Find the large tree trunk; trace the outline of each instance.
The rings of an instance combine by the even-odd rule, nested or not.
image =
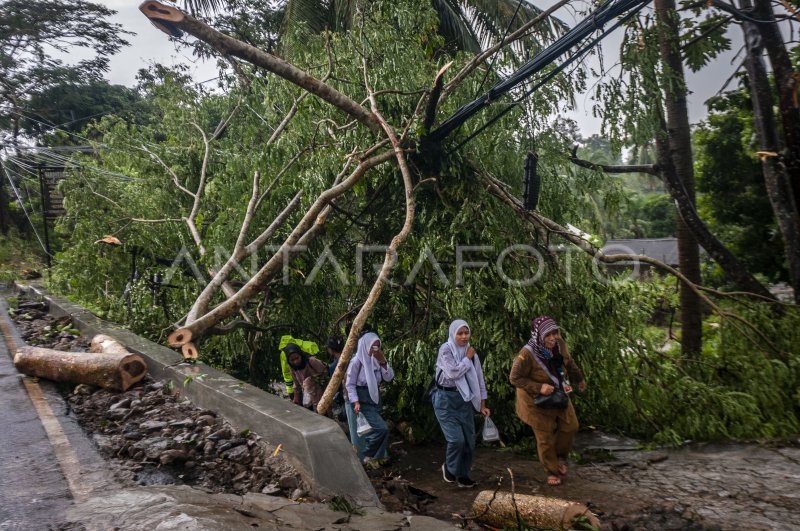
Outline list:
[[[686,88],[680,51],[678,26],[679,20],[674,0],[654,0],[658,21],[658,36],[661,60],[668,82],[664,83],[668,155],[663,148],[659,150],[661,156],[668,156],[668,160],[660,160],[659,164],[665,164],[664,169],[672,167],[682,184],[693,208],[695,203],[695,185],[691,147],[691,136],[686,99]],[[702,342],[702,316],[700,300],[694,292],[681,284],[680,294],[682,333],[682,352],[686,355],[693,355],[701,352]],[[680,270],[688,279],[696,284],[700,284],[699,249],[697,242],[688,226],[681,217],[678,221],[678,245]]]
[[[800,215],[796,201],[797,189],[793,189],[792,182],[797,183],[800,178],[800,146],[800,135],[796,129],[800,126],[799,113],[793,102],[795,80],[792,76],[791,64],[784,65],[789,59],[782,41],[777,45],[774,40],[781,39],[779,29],[775,27],[776,37],[758,26],[772,26],[744,21],[742,25],[747,53],[745,64],[750,85],[756,131],[761,151],[779,153],[780,147],[773,107],[773,99],[766,67],[762,58],[763,46],[769,40],[772,48],[782,48],[783,54],[776,51],[770,53],[779,95],[781,116],[786,143],[785,164],[776,156],[763,156],[762,167],[768,196],[784,241],[784,249],[789,268],[790,283],[794,289],[795,302],[800,304]],[[758,17],[771,15],[771,9],[765,13],[763,9],[758,11]],[[742,8],[750,7],[750,0],[742,0]],[[769,39],[762,38],[765,33],[769,34]]]
[[[780,29],[775,21],[772,7],[769,0],[755,0],[754,18],[761,20],[771,20],[772,23],[749,24],[761,35],[762,43],[768,54],[777,86],[779,108],[785,145],[784,157],[792,189],[792,196],[796,207],[800,207],[800,109],[797,104],[798,81]],[[747,0],[742,3],[742,7],[749,7],[751,0]]]
[[[148,369],[143,358],[137,354],[132,354],[126,351],[94,352],[67,352],[44,348],[26,346],[17,349],[14,358],[14,365],[21,373],[54,381],[89,384],[116,391],[125,391],[144,377]]]
[[[572,529],[574,520],[583,516],[595,528],[599,529],[601,524],[597,517],[589,511],[585,505],[557,498],[520,494],[514,494],[507,492],[496,492],[489,490],[484,490],[479,493],[472,505],[473,516],[475,520],[492,528],[503,529],[541,529],[564,530]]]

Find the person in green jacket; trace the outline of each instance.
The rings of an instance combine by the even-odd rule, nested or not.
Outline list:
[[[284,350],[288,344],[296,344],[302,351],[311,356],[315,356],[319,352],[319,348],[317,344],[311,341],[307,341],[295,338],[290,335],[285,335],[280,338],[279,346],[281,366],[284,382],[286,386],[286,391],[291,400],[294,396],[294,387],[291,368],[288,362],[287,356]]]

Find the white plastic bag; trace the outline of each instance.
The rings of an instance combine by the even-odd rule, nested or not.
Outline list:
[[[489,416],[485,418],[482,430],[482,442],[494,442],[500,440],[499,432],[496,426]]]
[[[357,416],[357,436],[363,436],[372,431],[373,427],[369,423],[366,418],[363,414],[359,412]]]

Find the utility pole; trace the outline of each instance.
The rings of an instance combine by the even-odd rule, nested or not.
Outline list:
[[[49,194],[47,193],[48,189],[45,182],[45,174],[43,166],[39,163],[38,168],[38,174],[40,187],[41,211],[42,215],[44,242],[48,272],[51,267],[51,251],[49,237],[47,210],[48,200]]]

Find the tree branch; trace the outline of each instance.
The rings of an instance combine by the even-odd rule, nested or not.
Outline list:
[[[142,143],[141,149],[147,153],[159,163],[163,167],[167,170],[171,177],[173,182],[177,188],[191,197],[194,198],[195,194],[180,184],[178,177],[170,167],[156,154],[150,150]]]
[[[729,318],[744,325],[756,334],[764,344],[780,355],[782,359],[787,359],[788,355],[780,350],[764,333],[751,323],[734,313],[724,310],[707,296],[701,286],[694,283],[677,270],[661,261],[644,255],[622,254],[606,255],[590,242],[571,232],[557,223],[535,212],[527,211],[516,197],[511,196],[503,187],[498,185],[502,182],[483,172],[482,177],[490,192],[507,204],[521,217],[535,225],[540,226],[550,232],[557,233],[595,259],[607,264],[622,262],[640,262],[649,264],[674,276],[691,290],[718,315],[723,318]]]
[[[429,96],[423,120],[423,128],[426,133],[431,130],[435,121],[437,106],[442,92],[444,81],[443,75],[452,64],[452,60],[441,68],[435,77],[432,89]]]
[[[195,301],[186,318],[187,323],[193,322],[200,316],[204,315],[216,290],[225,283],[236,266],[264,246],[268,240],[286,220],[291,213],[296,209],[300,202],[303,191],[299,191],[285,208],[261,234],[247,246],[237,246],[226,262],[212,277]],[[244,241],[240,231],[240,241]]]
[[[664,184],[667,191],[675,204],[677,212],[697,241],[722,268],[730,279],[746,291],[758,294],[767,298],[773,298],[770,293],[740,262],[727,247],[714,236],[700,217],[689,196],[683,183],[675,172],[674,168],[655,165],[623,166],[607,166],[593,163],[577,158],[577,146],[574,146],[570,160],[575,164],[589,169],[606,171],[610,173],[629,173],[633,171],[649,173],[658,177]]]
[[[187,321],[186,325],[169,336],[168,341],[171,346],[176,347],[190,341],[194,337],[202,335],[205,331],[244,307],[248,300],[265,286],[288,259],[292,250],[303,238],[329,201],[349,190],[364,177],[367,171],[392,159],[395,154],[391,151],[386,151],[361,162],[351,174],[342,182],[322,192],[278,250],[262,268],[231,298],[217,306],[211,311],[191,323]]]
[[[576,144],[571,151],[570,162],[578,166],[592,170],[615,174],[628,173],[647,173],[662,178],[658,166],[654,164],[636,165],[604,165],[588,161],[577,157],[577,151],[579,146]]]
[[[222,33],[178,9],[150,0],[142,3],[139,8],[159,29],[173,36],[175,31],[183,31],[206,43],[222,55],[228,55],[236,57],[267,70],[315,95],[356,119],[375,133],[380,133],[380,127],[374,115],[347,96],[336,90],[293,65],[264,51]]]
[[[377,100],[369,84],[366,59],[362,59],[365,85],[370,96],[371,110],[378,120],[386,135],[391,141],[394,155],[401,171],[404,186],[406,209],[405,221],[401,229],[393,238],[386,251],[383,264],[366,300],[355,317],[348,337],[336,368],[317,407],[317,412],[323,415],[327,412],[334,396],[341,384],[347,367],[355,349],[362,328],[378,300],[388,280],[391,270],[397,262],[397,250],[410,234],[413,224],[415,207],[412,178],[401,141],[397,137],[394,130],[385,120],[378,109]]]

